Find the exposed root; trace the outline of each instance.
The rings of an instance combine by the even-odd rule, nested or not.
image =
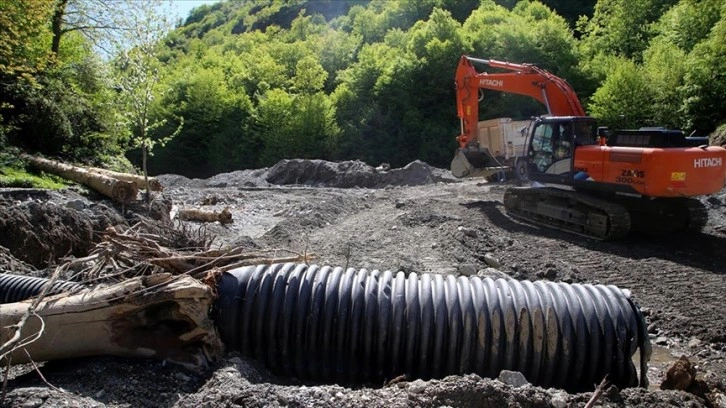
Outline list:
[[[316,256],[310,253],[300,254],[289,251],[271,250],[248,252],[244,247],[234,247],[222,249],[209,249],[212,240],[206,232],[199,232],[195,240],[189,237],[190,229],[175,230],[170,226],[137,225],[125,229],[119,226],[107,228],[101,241],[87,257],[67,260],[66,267],[77,270],[82,281],[93,281],[113,279],[125,279],[141,275],[147,275],[164,272],[176,275],[189,275],[198,279],[207,279],[210,272],[218,273],[239,267],[250,265],[292,262],[308,262]],[[282,252],[289,253],[293,256],[277,256]]]

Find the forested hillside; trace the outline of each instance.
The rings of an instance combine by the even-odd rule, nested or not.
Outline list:
[[[534,63],[569,81],[590,114],[611,127],[665,126],[703,135],[715,133],[726,121],[726,0],[472,1],[449,0],[255,1],[225,1],[196,9],[169,32],[154,9],[126,1],[138,14],[108,10],[100,0],[62,0],[46,1],[0,0],[0,144],[3,167],[13,160],[14,147],[76,161],[107,163],[124,154],[138,167],[141,163],[140,147],[150,154],[149,171],[200,177],[232,170],[268,166],[284,158],[361,159],[375,166],[385,161],[396,167],[416,159],[447,168],[459,129],[452,79],[461,54],[509,61]],[[544,113],[544,107],[524,97],[485,92],[480,114],[482,119],[504,116],[521,119]],[[145,27],[145,32],[124,29],[121,34],[88,27],[104,18],[115,21],[113,27]]]

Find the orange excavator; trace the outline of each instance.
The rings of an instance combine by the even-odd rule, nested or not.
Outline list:
[[[707,220],[706,208],[694,197],[716,193],[726,186],[726,149],[709,145],[706,137],[686,137],[682,131],[662,128],[643,128],[635,130],[610,130],[598,127],[595,119],[586,115],[574,91],[566,81],[536,66],[461,56],[456,74],[457,109],[461,124],[461,133],[457,138],[459,145],[452,164],[452,173],[457,176],[487,176],[503,170],[493,153],[481,144],[478,135],[480,92],[485,89],[530,96],[543,104],[549,113],[532,120],[527,133],[527,140],[516,161],[517,173],[530,182],[531,186],[511,187],[505,192],[504,205],[507,213],[530,222],[560,229],[600,240],[620,239],[634,230],[649,233],[659,233],[701,229]],[[476,71],[474,63],[484,64],[499,70],[492,73]]]

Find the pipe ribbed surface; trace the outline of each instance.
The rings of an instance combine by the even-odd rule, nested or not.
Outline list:
[[[31,298],[40,294],[45,284],[47,284],[50,279],[35,277],[16,275],[0,273],[0,304],[19,302]],[[83,288],[82,284],[66,281],[56,281],[50,289],[49,294],[54,294]]]
[[[212,315],[226,345],[262,362],[274,373],[306,380],[346,383],[379,383],[405,373],[408,378],[440,378],[452,374],[476,373],[485,377],[496,377],[503,369],[519,371],[534,385],[561,388],[573,392],[593,389],[607,373],[613,383],[622,388],[640,384],[631,357],[640,348],[643,374],[650,354],[650,345],[643,315],[627,294],[615,286],[537,282],[430,274],[410,274],[289,264],[244,267],[226,272],[221,277]],[[643,375],[640,386],[648,385]]]

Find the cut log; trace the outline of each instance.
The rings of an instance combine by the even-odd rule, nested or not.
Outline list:
[[[211,211],[193,208],[183,208],[178,210],[178,216],[181,220],[207,222],[214,222],[218,221],[222,224],[227,224],[233,222],[231,211],[227,207],[220,211]]]
[[[87,167],[90,171],[108,176],[116,179],[135,183],[139,190],[145,189],[147,188],[147,184],[143,175],[118,172],[106,169],[94,167]],[[148,189],[151,191],[163,191],[163,186],[158,180],[152,177],[148,177]]]
[[[103,174],[95,173],[85,168],[71,165],[51,160],[25,154],[20,157],[27,160],[33,165],[40,170],[80,183],[120,203],[127,203],[137,199],[138,192],[138,186],[133,182],[119,180]]]
[[[89,356],[109,355],[128,357],[151,357],[164,359],[181,364],[188,368],[196,370],[206,367],[221,355],[223,346],[209,314],[213,298],[212,289],[189,276],[173,277],[169,274],[158,274],[129,280],[107,287],[90,290],[71,296],[60,295],[44,299],[36,309],[37,317],[30,317],[22,327],[21,337],[25,338],[42,330],[42,335],[35,341],[10,353],[13,364]],[[16,326],[31,305],[30,301],[0,305],[0,345],[15,335]]]

